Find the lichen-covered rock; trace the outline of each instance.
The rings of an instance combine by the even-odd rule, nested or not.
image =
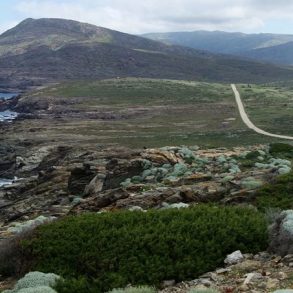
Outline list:
[[[272,293],[293,293],[293,289],[279,289],[281,290],[277,290]]]

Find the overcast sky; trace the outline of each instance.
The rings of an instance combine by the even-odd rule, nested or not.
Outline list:
[[[19,22],[28,17],[37,18],[48,17],[72,19],[85,22],[129,33],[136,34],[150,32],[185,31],[202,30],[215,30],[251,32],[293,33],[293,0],[142,0],[144,1],[136,0],[0,0],[0,33],[14,26]]]

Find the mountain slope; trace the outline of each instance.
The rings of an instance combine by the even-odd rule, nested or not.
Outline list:
[[[193,32],[185,32],[163,33],[145,34],[144,37],[169,44],[174,44],[209,51],[215,53],[221,53],[230,54],[252,58],[259,60],[289,65],[293,64],[293,53],[290,43],[293,42],[293,35],[269,34],[254,34],[234,33],[230,33],[218,31],[211,32],[207,31],[197,31]]]
[[[95,79],[131,76],[161,78],[184,79],[193,79],[210,81],[239,82],[262,82],[293,78],[293,71],[289,69],[245,60],[230,56],[213,54],[203,51],[185,47],[170,45],[140,37],[70,20],[58,19],[28,19],[0,36],[0,86],[9,83],[32,84],[72,79]]]
[[[268,60],[271,62],[278,64],[291,65],[293,65],[293,42],[289,42],[281,45],[264,48],[261,48],[242,53],[242,56],[247,56],[247,57],[259,60],[267,61]]]

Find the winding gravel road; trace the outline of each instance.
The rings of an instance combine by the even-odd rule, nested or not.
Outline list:
[[[243,121],[247,126],[249,128],[260,134],[272,137],[290,140],[293,140],[293,137],[289,136],[280,135],[267,132],[255,126],[250,120],[245,111],[244,106],[242,102],[240,94],[237,89],[235,85],[236,84],[231,84],[232,89],[235,95],[236,103],[237,103],[240,114],[241,117]]]

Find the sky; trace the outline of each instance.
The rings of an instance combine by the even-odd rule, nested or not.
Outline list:
[[[124,32],[135,34],[154,32],[209,30],[238,31],[248,33],[285,33],[293,34],[293,0],[142,0],[144,1],[136,0],[0,0],[0,33],[14,26],[18,23],[26,18],[38,18],[47,17],[72,19],[97,25]]]

